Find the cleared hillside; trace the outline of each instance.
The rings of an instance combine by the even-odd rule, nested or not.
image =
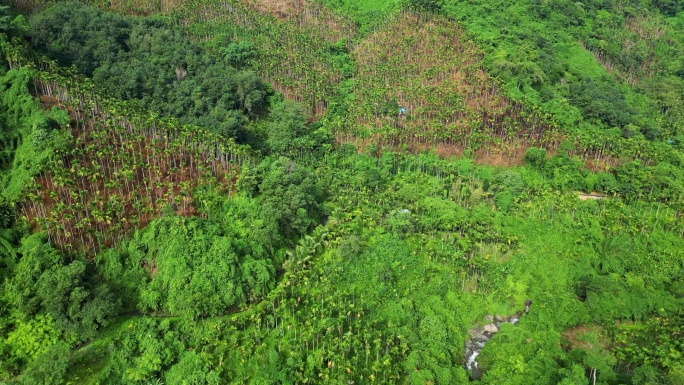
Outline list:
[[[505,153],[514,162],[521,160],[521,150],[532,146],[554,148],[560,140],[560,133],[548,118],[506,97],[497,83],[481,68],[482,55],[462,29],[439,17],[402,13],[385,23],[383,27],[360,42],[352,52],[358,66],[353,100],[349,108],[349,129],[362,135],[369,135],[383,144],[406,145],[416,150],[437,146],[448,152],[460,153],[467,150]]]

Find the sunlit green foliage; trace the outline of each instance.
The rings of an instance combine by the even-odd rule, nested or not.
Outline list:
[[[50,111],[41,110],[39,103],[28,93],[29,81],[29,71],[25,68],[8,71],[0,80],[0,88],[2,95],[0,110],[0,123],[3,127],[2,150],[1,166],[10,172],[4,175],[4,198],[12,202],[19,201],[25,188],[32,184],[33,178],[37,176],[43,171],[59,152],[67,148],[72,138],[71,134],[66,130],[62,129],[69,119],[65,111],[55,108]]]
[[[121,98],[137,100],[150,109],[253,144],[256,152],[226,144],[197,126],[179,134],[177,124],[107,98],[84,98],[83,92],[97,94],[89,81],[38,60],[43,72],[30,71],[16,41],[2,46],[12,70],[2,72],[0,110],[0,163],[5,187],[0,209],[0,381],[27,383],[299,384],[303,383],[468,384],[470,375],[462,365],[470,330],[489,322],[485,315],[520,315],[519,324],[502,324],[478,356],[484,384],[679,384],[684,376],[682,352],[684,166],[679,133],[681,118],[681,18],[677,2],[619,3],[600,1],[325,1],[360,23],[343,38],[336,18],[319,4],[302,4],[303,12],[273,10],[268,3],[198,0],[175,10],[173,1],[91,1],[129,13],[165,12],[168,17],[129,18],[68,2],[34,17],[29,35],[0,8],[0,31],[21,39],[31,35],[36,48],[94,78],[97,86]],[[402,29],[386,22],[428,20],[427,39],[455,35],[479,42],[484,60],[470,63],[471,74],[494,77],[484,94],[502,92],[522,123],[556,120],[564,133],[529,149],[504,129],[509,157],[526,162],[509,168],[476,165],[474,159],[439,157],[424,150],[409,154],[368,134],[360,147],[338,143],[346,112],[368,110],[397,133],[411,117],[387,90],[411,83],[391,67],[376,71],[370,64],[390,59],[370,54],[368,63],[351,60],[359,39]],[[107,222],[128,221],[127,211],[82,204],[82,193],[62,188],[79,172],[93,180],[86,186],[95,201],[113,191],[124,191],[115,181],[142,186],[150,200],[133,206],[146,227],[121,227],[115,242]],[[100,224],[92,248],[82,253],[58,250],[59,240],[79,238],[67,225],[77,214]],[[486,133],[471,128],[464,145],[467,154],[488,153]],[[461,102],[427,92],[421,111],[445,111]],[[61,194],[74,201],[56,215],[43,205]],[[74,161],[82,146],[99,161],[86,167]],[[216,182],[224,164],[238,182],[227,186]],[[263,74],[284,94],[269,98],[272,91],[249,68]],[[363,94],[381,103],[349,108]],[[29,223],[27,201],[46,221]],[[433,126],[412,134],[428,145]],[[524,126],[489,118],[493,129]],[[118,175],[99,182],[113,161]],[[457,19],[470,35],[450,28]],[[529,313],[522,312],[527,299],[533,300]],[[72,135],[86,126],[90,136]],[[42,107],[63,102],[67,109]],[[494,112],[475,108],[476,117]],[[54,226],[40,233],[48,218]],[[188,40],[181,25],[198,40]],[[426,81],[439,74],[425,70]]]
[[[272,261],[267,259],[262,245],[239,238],[239,233],[225,232],[219,227],[199,219],[188,219],[172,216],[158,220],[136,235],[119,253],[109,252],[100,257],[105,278],[141,311],[176,315],[191,318],[224,314],[228,308],[261,298],[268,293],[273,286],[274,267]]]

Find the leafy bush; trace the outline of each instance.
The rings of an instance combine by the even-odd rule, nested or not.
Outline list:
[[[545,163],[547,158],[547,154],[545,150],[538,148],[534,147],[530,147],[526,152],[525,157],[525,161],[529,164],[538,169],[542,169]]]
[[[231,308],[265,296],[274,286],[274,266],[264,253],[262,247],[247,239],[240,239],[236,234],[226,233],[219,227],[199,218],[186,218],[174,216],[168,216],[157,220],[135,235],[119,256],[108,254],[104,269],[106,278],[123,293],[136,293],[131,287],[139,287],[138,309],[145,312],[151,311],[192,318],[221,315]],[[129,283],[119,278],[138,280]]]
[[[323,215],[322,203],[325,197],[324,191],[310,170],[285,157],[274,159],[266,158],[259,167],[259,183],[256,191],[261,202],[260,217],[271,235],[289,238],[302,235],[320,223]]]
[[[20,256],[14,269],[14,276],[6,285],[5,299],[22,317],[29,318],[41,313],[49,315],[54,322],[54,326],[64,334],[66,342],[81,342],[93,338],[101,327],[107,324],[109,318],[116,314],[119,303],[112,295],[108,285],[97,281],[89,270],[86,262],[80,260],[66,261],[61,252],[48,245],[44,235],[39,233],[25,238],[19,251]]]

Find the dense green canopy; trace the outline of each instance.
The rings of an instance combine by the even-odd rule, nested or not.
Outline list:
[[[677,1],[398,0],[297,2],[294,9],[258,2],[196,0],[183,8],[166,1],[92,2],[10,2],[30,16],[15,16],[9,7],[0,9],[0,383],[19,384],[464,384],[619,385],[681,385],[684,381],[684,156],[681,149],[684,114],[684,10]],[[476,346],[477,371],[465,365]],[[386,50],[421,54],[395,59]],[[401,20],[419,27],[417,31],[402,29]]]

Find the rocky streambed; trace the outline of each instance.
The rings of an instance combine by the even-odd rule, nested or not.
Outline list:
[[[506,323],[515,325],[519,322],[521,317],[529,312],[532,301],[528,299],[525,303],[525,311],[519,311],[514,314],[509,316],[491,315],[487,315],[485,319],[488,323],[483,326],[479,326],[469,330],[471,338],[465,342],[465,354],[464,363],[465,367],[469,372],[472,380],[480,380],[482,373],[477,362],[477,358],[487,341],[491,339],[499,331],[501,324]]]

